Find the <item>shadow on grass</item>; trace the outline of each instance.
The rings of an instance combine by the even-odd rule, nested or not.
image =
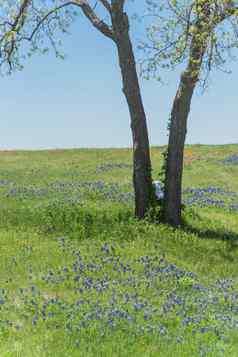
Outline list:
[[[219,249],[220,254],[227,260],[234,261],[233,253],[237,250],[238,246],[238,234],[231,230],[228,230],[221,226],[219,222],[217,222],[217,228],[210,228],[213,223],[214,226],[214,219],[213,221],[207,218],[201,217],[198,213],[193,212],[193,216],[194,224],[189,222],[186,220],[183,221],[182,228],[186,233],[190,233],[194,234],[199,238],[207,240],[208,239],[222,241],[226,243],[226,248],[223,252]],[[199,227],[196,227],[196,222],[199,222]],[[200,228],[203,227],[208,227],[206,228]]]
[[[51,202],[47,202],[37,206],[29,206],[15,207],[11,209],[1,209],[0,214],[0,229],[28,231],[29,230],[36,232],[40,234],[53,236],[58,235],[72,235],[80,237],[80,239],[88,239],[101,234],[109,235],[111,231],[117,229],[119,225],[123,225],[128,226],[130,231],[134,228],[134,225],[130,223],[135,222],[133,215],[133,210],[127,207],[122,207],[114,206],[109,207],[84,205],[70,203],[58,200],[52,200]]]

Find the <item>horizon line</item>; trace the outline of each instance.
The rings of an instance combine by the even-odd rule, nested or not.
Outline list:
[[[63,151],[70,150],[110,150],[115,149],[113,150],[127,149],[131,149],[134,147],[130,146],[123,146],[119,147],[119,146],[112,147],[108,146],[109,147],[103,147],[99,146],[97,147],[91,146],[88,147],[55,147],[35,148],[1,148],[0,146],[0,152],[2,152],[25,151],[23,152],[30,151],[32,152],[37,151],[55,151],[59,150]],[[191,144],[189,143],[184,145],[187,146],[213,146],[211,147],[217,146],[221,146],[238,145],[238,143],[234,143],[218,144],[220,143],[215,144],[199,143],[195,143]],[[166,144],[162,145],[151,145],[150,147],[151,149],[156,148],[162,148],[168,145]]]

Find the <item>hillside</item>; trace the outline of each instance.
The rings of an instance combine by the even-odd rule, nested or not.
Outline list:
[[[195,145],[186,147],[185,156],[183,199],[186,205],[183,228],[175,230],[164,225],[136,221],[133,217],[133,199],[131,153],[130,149],[85,149],[38,151],[0,151],[0,192],[1,196],[0,221],[1,255],[0,280],[0,356],[42,357],[47,356],[122,356],[237,356],[238,310],[238,249],[238,145],[213,146]],[[152,148],[153,178],[158,180],[163,148]]]

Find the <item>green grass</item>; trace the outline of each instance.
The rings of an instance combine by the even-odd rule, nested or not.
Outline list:
[[[108,164],[131,164],[131,151],[126,149],[82,149],[74,150],[0,152],[0,193],[1,197],[0,218],[1,259],[0,264],[0,357],[83,356],[151,356],[237,356],[238,310],[238,248],[238,212],[218,207],[186,207],[184,214],[185,227],[176,230],[164,225],[136,221],[133,217],[133,201],[130,197],[132,169],[128,166],[99,168]],[[185,147],[184,187],[201,188],[218,187],[228,191],[238,192],[238,166],[224,166],[221,161],[232,154],[238,154],[238,145],[214,146],[197,145]],[[153,178],[157,179],[160,168],[163,148],[152,148]],[[223,199],[228,206],[233,198],[216,194],[216,199]],[[91,183],[101,181],[96,188]],[[205,290],[195,290],[198,285]],[[189,316],[193,320],[184,323]],[[232,203],[238,203],[235,196]]]

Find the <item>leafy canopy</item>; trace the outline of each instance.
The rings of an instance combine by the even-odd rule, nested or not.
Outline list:
[[[146,40],[141,42],[139,47],[144,53],[144,59],[141,63],[142,72],[145,78],[155,77],[159,79],[158,74],[158,70],[162,68],[167,69],[175,69],[175,67],[185,62],[193,61],[194,65],[200,59],[196,57],[196,51],[191,52],[196,46],[199,51],[199,46],[204,48],[204,53],[202,57],[200,76],[201,83],[204,83],[212,69],[219,69],[223,71],[227,71],[226,64],[231,60],[236,60],[238,43],[238,1],[220,0],[146,0],[147,6],[147,15],[153,19],[152,23],[148,26],[146,31],[147,35]]]

